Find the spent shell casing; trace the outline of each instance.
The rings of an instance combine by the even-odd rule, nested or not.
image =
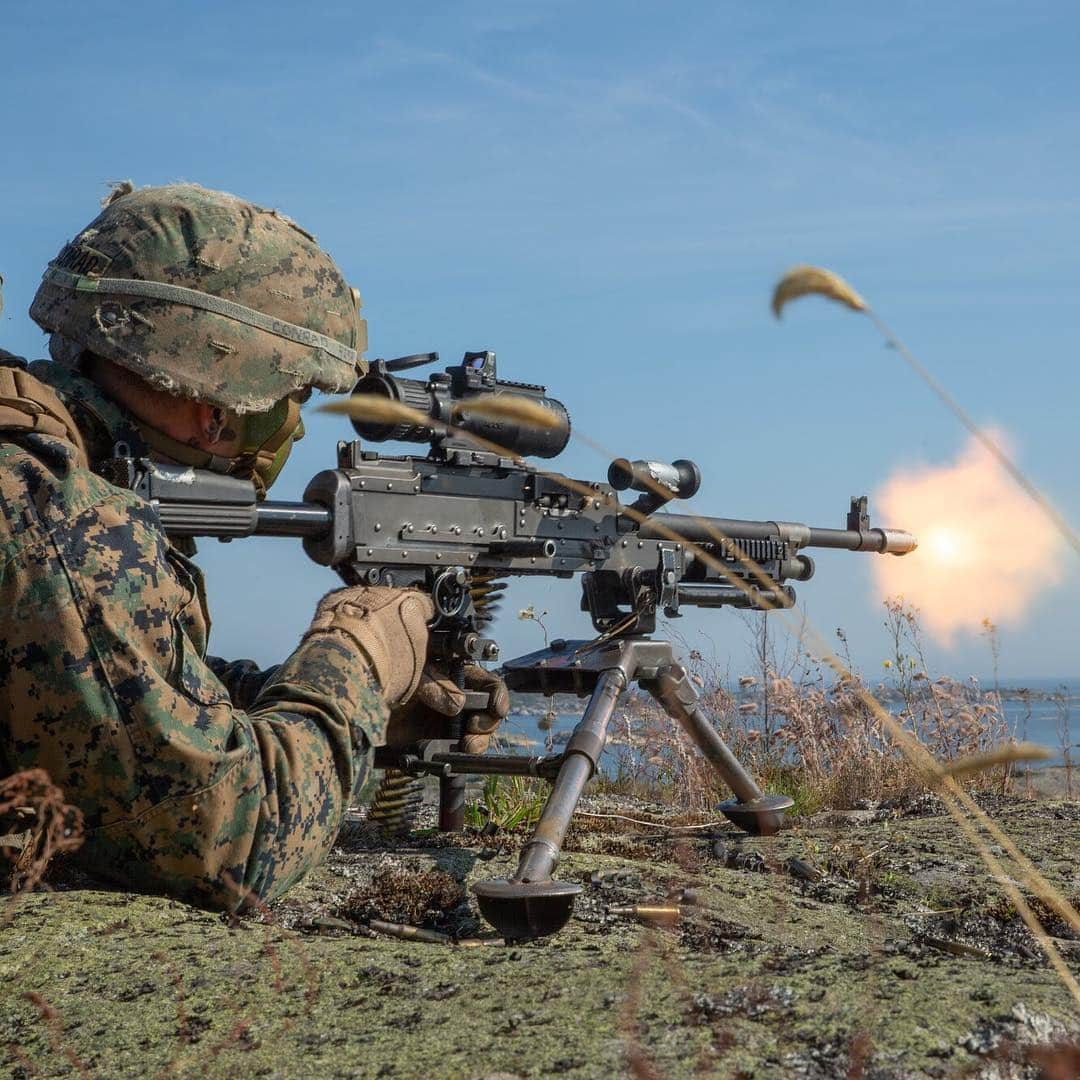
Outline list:
[[[614,906],[607,908],[609,915],[633,918],[657,922],[673,922],[678,920],[682,914],[681,908],[676,905],[657,905],[638,904],[634,905]]]
[[[415,940],[429,943],[448,944],[452,940],[449,935],[441,932],[403,924],[393,923],[372,919],[367,923],[370,928],[386,935],[406,940]]]
[[[969,956],[984,959],[989,959],[991,955],[986,949],[949,939],[945,939],[924,935],[920,935],[917,940],[922,943],[957,956]]]

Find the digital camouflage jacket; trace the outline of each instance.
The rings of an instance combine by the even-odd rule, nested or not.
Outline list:
[[[112,486],[81,463],[103,460],[121,440],[138,453],[142,442],[133,423],[94,383],[56,364],[38,361],[26,371],[0,365],[0,774],[41,766],[86,815],[87,838],[77,857],[87,870],[144,890],[166,892],[205,905],[234,909],[248,898],[275,898],[323,858],[338,832],[345,809],[367,773],[371,746],[382,741],[385,712],[362,659],[326,634],[309,638],[278,667],[262,673],[249,660],[230,664],[206,656],[209,623],[200,571],[163,535],[150,505],[128,490]],[[25,406],[42,382],[56,391],[78,431],[67,430],[45,411]]]

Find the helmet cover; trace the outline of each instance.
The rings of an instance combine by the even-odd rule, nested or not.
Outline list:
[[[365,370],[366,324],[359,316],[360,299],[315,239],[284,216],[227,194],[188,184],[138,189],[123,183],[107,199],[101,214],[59,253],[47,269],[29,312],[38,325],[130,370],[156,388],[220,406],[238,414],[266,412],[286,396],[313,387],[329,392],[345,392]]]

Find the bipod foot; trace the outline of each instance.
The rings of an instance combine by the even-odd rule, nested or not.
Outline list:
[[[752,835],[768,836],[777,833],[783,825],[785,811],[793,807],[794,799],[783,795],[763,795],[751,801],[745,802],[733,800],[720,804],[719,809],[732,823],[745,832]]]
[[[575,897],[583,890],[581,885],[550,880],[539,882],[516,882],[503,879],[490,879],[477,883],[473,888],[482,916],[505,938],[512,941],[529,939],[553,934],[564,926],[572,913]]]

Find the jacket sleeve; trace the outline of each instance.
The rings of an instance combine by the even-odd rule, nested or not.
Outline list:
[[[114,493],[49,528],[0,567],[0,716],[0,755],[12,769],[42,766],[87,816],[88,834],[78,858],[88,870],[142,889],[166,892],[211,906],[233,909],[254,898],[274,898],[324,857],[367,770],[372,746],[381,742],[385,713],[363,657],[332,636],[319,635],[304,643],[262,683],[244,711],[204,659],[205,620],[195,619],[197,585],[158,528],[149,507],[125,491]],[[34,527],[32,506],[27,512],[27,529]]]

